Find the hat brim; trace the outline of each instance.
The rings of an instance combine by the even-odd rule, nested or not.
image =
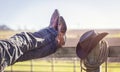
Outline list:
[[[77,44],[76,51],[77,56],[82,59],[85,59],[89,53],[90,53],[92,49],[96,47],[100,40],[101,40],[109,33],[103,32],[105,33],[101,33],[96,36],[93,38],[92,38],[90,43],[89,43],[87,48],[89,49],[85,49],[81,47],[80,42]]]

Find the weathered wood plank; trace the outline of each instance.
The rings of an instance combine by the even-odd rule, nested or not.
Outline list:
[[[64,47],[60,49],[55,53],[55,57],[76,57],[76,48],[74,47]],[[120,46],[109,46],[108,53],[109,51],[108,57],[120,57]]]
[[[108,57],[120,57],[120,46],[109,46],[109,52]]]
[[[57,57],[76,57],[76,48],[74,47],[66,47],[59,49],[55,54],[54,56]],[[108,53],[109,51],[108,57],[120,57],[120,46],[109,46]]]

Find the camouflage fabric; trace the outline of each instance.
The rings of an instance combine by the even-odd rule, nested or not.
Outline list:
[[[23,32],[19,34],[14,35],[14,36],[7,40],[0,40],[0,71],[2,72],[6,66],[12,65],[13,64],[18,61],[22,61],[31,59],[44,57],[49,55],[53,53],[57,50],[57,43],[56,39],[55,39],[57,35],[57,31],[52,28],[46,28],[44,29],[43,29],[37,32],[32,33],[30,32]]]

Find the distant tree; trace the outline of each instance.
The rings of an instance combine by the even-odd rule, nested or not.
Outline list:
[[[0,25],[0,30],[13,30],[10,28],[6,25]]]

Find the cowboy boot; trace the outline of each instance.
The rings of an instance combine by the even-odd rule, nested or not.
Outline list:
[[[59,30],[57,29],[58,27],[58,25],[59,13],[57,9],[56,8],[52,15],[50,21],[50,23],[49,27],[51,27],[55,29],[55,30]]]
[[[65,35],[67,30],[67,26],[65,21],[63,17],[61,16],[59,17],[58,28],[58,35],[56,39],[57,39],[58,43],[58,47],[60,47],[65,44]]]

